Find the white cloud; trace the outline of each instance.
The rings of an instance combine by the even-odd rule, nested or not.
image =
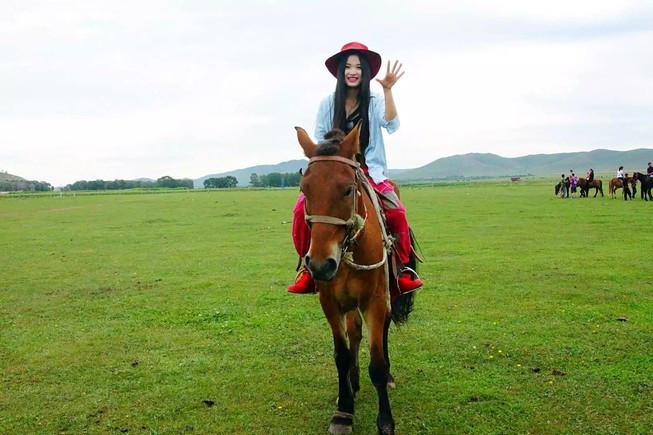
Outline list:
[[[638,0],[545,0],[526,1],[520,0],[460,0],[455,2],[439,1],[407,0],[407,4],[416,12],[429,12],[443,15],[467,13],[473,15],[496,18],[513,18],[517,19],[530,18],[540,20],[578,22],[586,22],[610,20],[628,15],[642,9],[650,6],[646,1]]]

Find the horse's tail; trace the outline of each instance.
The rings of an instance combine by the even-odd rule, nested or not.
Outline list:
[[[391,303],[391,314],[393,322],[398,326],[406,323],[411,312],[412,312],[414,305],[415,291],[402,294],[394,298]],[[415,249],[419,247],[413,231],[409,227],[411,245],[412,249],[410,254],[409,261],[405,266],[417,271],[418,256],[417,255]]]

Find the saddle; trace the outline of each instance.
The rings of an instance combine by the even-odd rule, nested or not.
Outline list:
[[[423,261],[416,251],[417,244],[412,229],[409,228],[411,249],[409,263],[405,264],[401,262],[395,243],[396,236],[390,232],[386,221],[385,212],[386,208],[383,204],[392,203],[393,199],[383,194],[376,191],[371,185],[360,167],[356,170],[360,172],[358,175],[362,181],[362,185],[370,197],[381,226],[381,230],[384,246],[386,250],[388,260],[385,265],[387,278],[386,287],[392,301],[402,294],[398,284],[398,280],[400,271],[408,270],[417,276],[417,262],[423,263]],[[396,188],[396,184],[391,182]]]

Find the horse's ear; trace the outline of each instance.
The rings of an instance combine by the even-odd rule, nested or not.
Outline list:
[[[299,143],[303,149],[306,157],[310,159],[315,155],[315,150],[317,146],[310,138],[306,131],[300,127],[295,127],[297,134],[297,136]]]
[[[359,138],[360,130],[360,122],[347,135],[343,141],[340,146],[340,152],[339,154],[343,157],[354,159],[356,155],[360,152]]]

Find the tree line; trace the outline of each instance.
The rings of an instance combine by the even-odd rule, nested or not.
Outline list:
[[[191,179],[178,179],[168,176],[163,176],[155,181],[135,180],[125,180],[117,179],[112,181],[99,179],[91,181],[81,180],[65,186],[61,190],[70,191],[95,190],[123,190],[139,188],[181,188],[194,189],[193,182]]]
[[[163,176],[155,181],[118,179],[114,180],[80,180],[61,188],[65,191],[87,191],[110,190],[123,190],[143,188],[179,188],[194,189],[194,184],[192,179],[176,179],[170,176]],[[298,172],[290,173],[282,173],[274,172],[267,174],[260,175],[253,173],[250,178],[250,187],[294,187],[299,186],[302,177]],[[55,189],[52,185],[43,181],[11,180],[13,181],[0,181],[0,191],[22,191],[26,190],[37,191],[49,191]],[[204,180],[203,184],[205,188],[236,188],[239,180],[232,176],[225,177],[214,177]]]
[[[264,175],[259,175],[255,173],[251,174],[250,179],[250,185],[253,187],[292,187],[299,186],[301,179],[299,172],[289,173],[278,173],[274,172]]]
[[[40,181],[32,180],[34,181],[22,180],[13,180],[9,181],[0,181],[0,191],[12,192],[13,191],[50,191],[54,189],[54,188],[51,184],[44,181]]]
[[[238,183],[236,178],[232,176],[227,176],[225,177],[214,177],[206,179],[203,183],[205,188],[236,188]]]

